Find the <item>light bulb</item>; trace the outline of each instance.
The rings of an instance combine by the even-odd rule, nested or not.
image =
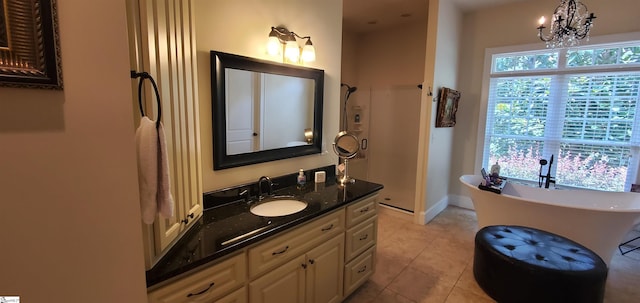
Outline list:
[[[292,40],[288,41],[287,42],[285,48],[285,57],[291,62],[298,62],[300,55],[300,50],[296,41],[295,40],[291,41]]]
[[[542,16],[541,18],[540,16],[539,23],[541,26],[544,25],[544,24],[546,20],[544,16]]]
[[[307,43],[303,48],[302,51],[301,58],[303,62],[312,62],[316,60],[315,50],[312,44]]]
[[[280,42],[277,37],[271,36],[268,38],[267,47],[267,54],[271,56],[280,56],[281,54],[281,50],[282,46]]]

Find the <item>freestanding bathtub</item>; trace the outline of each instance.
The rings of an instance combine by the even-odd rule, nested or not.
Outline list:
[[[609,192],[590,190],[557,190],[534,187],[508,182],[503,189],[501,194],[478,189],[478,185],[482,182],[482,177],[478,175],[462,175],[459,180],[469,188],[470,196],[477,215],[479,228],[491,225],[518,225],[532,227],[548,231],[571,239],[591,249],[597,254],[609,265],[612,257],[624,237],[632,228],[635,224],[640,223],[640,193],[624,192]]]

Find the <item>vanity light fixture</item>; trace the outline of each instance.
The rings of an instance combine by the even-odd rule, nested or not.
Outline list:
[[[271,27],[271,32],[270,30],[267,46],[267,53],[272,56],[283,56],[283,62],[300,63],[306,63],[315,61],[315,50],[310,38],[310,36],[301,36],[281,26],[277,27]],[[296,38],[306,40],[305,44],[301,49]]]
[[[560,6],[557,6],[552,17],[550,32],[548,36],[544,36],[542,32],[546,27],[544,26],[545,20],[544,15],[539,19],[538,36],[542,41],[546,42],[547,47],[554,48],[572,47],[578,45],[583,38],[589,38],[589,31],[593,25],[593,21],[596,17],[594,13],[590,13],[585,5],[579,1],[575,0],[561,0]]]

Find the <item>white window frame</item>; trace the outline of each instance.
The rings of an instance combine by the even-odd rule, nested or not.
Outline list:
[[[476,143],[475,173],[480,175],[480,171],[483,167],[483,156],[486,131],[486,122],[492,70],[493,56],[499,54],[536,52],[548,50],[543,42],[540,43],[492,48],[485,49],[484,64],[480,105],[480,109],[478,115],[477,142]],[[589,41],[585,41],[579,46],[570,49],[592,48],[600,44],[621,43],[633,41],[640,41],[640,32],[626,33],[591,37]],[[640,161],[634,158],[634,162],[629,165],[635,165],[638,169],[635,179],[630,183],[637,183],[640,179]],[[582,67],[578,68],[572,68],[566,69],[572,73],[579,69],[582,71],[588,71],[591,67]],[[558,59],[559,66],[564,63],[565,59],[562,55]],[[535,70],[530,72],[526,76],[539,74]],[[501,72],[500,75],[508,75],[508,72]],[[524,182],[533,184],[536,182],[523,181]],[[560,184],[558,185],[564,188],[569,187]],[[617,71],[621,69],[614,69]]]

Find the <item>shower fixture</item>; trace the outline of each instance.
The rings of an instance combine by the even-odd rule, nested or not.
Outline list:
[[[347,85],[349,84],[341,83],[341,87],[346,87],[347,89],[345,93],[345,99],[343,109],[343,123],[342,127],[344,131],[348,131],[347,114],[347,102],[351,94],[357,90],[357,87],[353,86],[354,87]]]

